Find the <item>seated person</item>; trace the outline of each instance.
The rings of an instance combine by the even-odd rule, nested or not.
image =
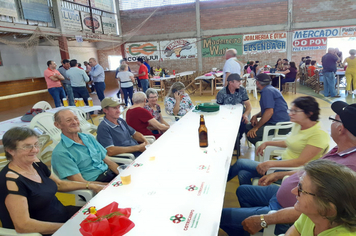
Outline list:
[[[250,78],[254,78],[259,74],[261,73],[261,69],[263,68],[259,68],[261,67],[257,64],[255,64],[255,66],[254,64],[250,73]]]
[[[249,61],[249,64],[246,70],[248,72],[246,73],[251,73],[252,69],[255,64],[255,62],[253,61]]]
[[[290,191],[298,184],[300,175],[299,171],[282,171],[266,175],[261,178],[259,182],[260,186],[246,185],[239,186],[236,192],[241,208],[227,208],[223,209],[220,227],[230,235],[244,235],[245,231],[254,234],[271,224],[276,224],[275,234],[277,235],[286,232],[290,226],[285,224],[294,223],[300,215],[293,207],[297,199]],[[356,104],[349,105],[345,102],[337,101],[332,104],[332,109],[337,115],[329,118],[333,121],[331,124],[331,136],[337,145],[328,153],[323,156],[322,159],[330,160],[346,166],[355,171],[356,171],[356,128],[354,118],[356,115]],[[287,175],[291,176],[282,182],[281,186],[270,184]],[[270,210],[279,210],[275,213],[267,214]]]
[[[137,132],[131,127],[122,119],[120,117],[120,103],[116,98],[106,97],[101,103],[102,108],[105,115],[104,119],[99,125],[97,131],[97,139],[100,144],[106,149],[109,156],[112,156],[124,153],[132,153],[136,158],[145,150],[145,146],[149,144],[143,135],[139,132]]]
[[[165,99],[165,109],[167,113],[167,114],[177,116],[183,116],[192,109],[194,108],[194,106],[189,95],[185,93],[185,87],[183,83],[181,82],[175,82],[171,87]]]
[[[136,92],[133,96],[133,106],[129,107],[126,113],[126,120],[128,125],[129,125],[136,130],[144,135],[153,135],[157,138],[156,139],[160,137],[160,133],[156,134],[152,133],[152,131],[148,129],[149,126],[156,130],[160,131],[162,133],[168,130],[169,126],[166,125],[161,123],[154,118],[151,113],[144,108],[146,101],[147,98],[145,93],[141,92]]]
[[[247,93],[245,88],[241,86],[241,77],[237,74],[229,74],[228,79],[227,77],[228,86],[219,91],[216,98],[217,99],[216,103],[220,105],[232,105],[241,104],[244,106],[244,110],[241,121],[240,125],[238,138],[236,141],[235,148],[237,151],[239,157],[240,149],[240,141],[242,137],[246,130],[246,125],[249,121],[248,115],[250,115],[252,107]]]
[[[264,127],[270,125],[274,125],[278,122],[290,121],[287,111],[288,107],[287,104],[279,90],[275,88],[270,85],[271,80],[268,74],[263,73],[256,76],[256,87],[260,90],[261,96],[260,100],[261,112],[253,116],[250,121],[251,123],[246,125],[246,129],[247,135],[248,140],[255,145],[257,142],[262,140]],[[279,134],[285,134],[289,133],[289,130],[281,130]],[[256,119],[260,117],[262,118],[258,121]]]
[[[154,118],[161,123],[167,126],[169,126],[169,125],[163,118],[161,113],[161,109],[159,104],[157,103],[158,99],[158,94],[156,90],[151,88],[150,88],[146,90],[147,101],[149,101],[145,104],[144,108],[149,111]]]
[[[356,173],[347,167],[327,160],[316,160],[306,165],[305,170],[297,186],[291,190],[298,200],[294,206],[296,211],[302,213],[298,219],[285,235],[293,236],[298,235],[304,236],[315,235],[356,235],[356,203],[355,199],[356,191]]]
[[[277,61],[276,66],[275,64],[275,68],[278,70],[276,71],[282,71],[283,69],[283,62],[281,58],[280,57]]]
[[[54,117],[55,121],[55,126],[62,131],[61,140],[54,149],[52,155],[52,163],[53,169],[60,179],[65,179],[82,182],[94,181],[101,182],[109,182],[119,174],[117,169],[118,165],[109,159],[106,155],[107,151],[96,140],[91,134],[80,133],[80,121],[73,111],[69,109],[63,109],[55,113]]]
[[[312,60],[311,63],[310,67],[309,65],[307,72],[308,70],[308,77],[311,77],[315,75],[315,71],[317,68],[315,67],[316,63],[316,61],[314,60]]]
[[[289,110],[289,114],[291,121],[295,123],[295,125],[290,135],[283,141],[268,141],[261,144],[257,149],[256,154],[263,155],[263,150],[268,146],[273,146],[286,148],[282,155],[282,161],[274,160],[266,161],[262,163],[248,159],[238,159],[234,165],[230,169],[228,176],[228,181],[237,175],[238,175],[240,184],[251,184],[251,178],[263,176],[270,167],[298,167],[303,165],[312,160],[318,159],[322,156],[329,144],[329,137],[327,133],[321,129],[320,123],[318,122],[320,108],[314,97],[308,96],[305,97],[299,97],[292,102],[292,106]]]
[[[70,181],[63,181],[54,176],[45,164],[40,161],[36,156],[41,149],[36,132],[26,127],[14,127],[6,132],[2,138],[6,157],[9,162],[0,172],[0,217],[3,228],[15,229],[19,233],[39,233],[45,235],[50,235],[56,231],[81,208],[80,207],[70,206],[63,206],[61,202],[57,199],[55,195],[58,190],[64,192],[82,189],[91,189],[98,192],[105,186],[87,182],[86,183]]]
[[[281,83],[282,85],[288,82],[294,82],[296,78],[298,71],[297,66],[296,68],[295,62],[293,62],[291,61],[288,69],[280,73],[285,74],[285,78],[282,78]],[[284,86],[281,86],[281,92],[283,87]]]

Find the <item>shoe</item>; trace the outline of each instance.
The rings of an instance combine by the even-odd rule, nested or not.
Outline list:
[[[339,95],[337,95],[332,98],[340,98],[342,96]]]
[[[95,91],[90,94],[97,94]]]

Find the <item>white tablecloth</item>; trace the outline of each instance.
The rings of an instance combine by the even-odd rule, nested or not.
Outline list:
[[[235,106],[221,106],[219,112],[211,113],[204,113],[208,134],[209,147],[205,148],[199,148],[198,138],[199,116],[203,113],[195,112],[190,112],[176,123],[131,164],[125,172],[131,172],[132,183],[128,185],[121,185],[119,176],[112,181],[106,188],[98,194],[71,219],[64,224],[53,236],[71,235],[72,236],[81,235],[79,231],[79,225],[87,216],[85,212],[89,207],[95,206],[98,210],[114,201],[119,202],[119,207],[128,207],[132,208],[131,220],[135,223],[135,227],[126,235],[148,236],[153,235],[195,235],[217,235],[219,226],[227,177],[234,145],[236,140],[242,113],[242,105]],[[178,213],[182,215],[181,221],[174,224],[173,220]]]

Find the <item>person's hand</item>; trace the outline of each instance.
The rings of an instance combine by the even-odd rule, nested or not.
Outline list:
[[[256,153],[257,154],[261,156],[263,156],[264,149],[267,147],[266,142],[263,143],[257,148]]]
[[[256,133],[258,129],[259,128],[254,128],[256,127],[252,128],[252,129],[248,131],[247,136],[247,137],[254,138],[258,135]]]
[[[242,117],[242,121],[246,124],[249,122],[248,117],[247,115],[243,114]]]
[[[259,164],[258,165],[256,169],[259,174],[261,175],[265,175],[265,174],[270,167],[272,167],[272,162],[270,161],[266,161],[264,162],[263,162]]]
[[[257,117],[256,116],[252,116],[251,120],[250,121],[252,126],[254,127],[257,123],[258,121],[257,122]]]
[[[180,95],[178,91],[177,90],[174,94],[175,99],[177,102],[180,101]]]
[[[267,186],[277,181],[278,180],[277,175],[276,173],[272,173],[270,174],[262,176],[259,180],[258,183],[259,186]]]
[[[93,183],[89,184],[89,189],[93,190],[96,194],[97,193],[101,191],[105,186],[106,185],[98,184],[91,184]]]
[[[257,233],[258,232],[262,229],[260,216],[259,215],[255,215],[247,218],[243,221],[242,222],[243,229],[252,235]]]
[[[145,142],[143,143],[142,143],[138,145],[139,149],[140,152],[144,152],[146,149],[146,147],[144,147],[148,144]]]

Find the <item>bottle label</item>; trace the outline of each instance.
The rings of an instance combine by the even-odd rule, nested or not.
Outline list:
[[[208,145],[208,141],[207,132],[203,131],[202,130],[199,134],[199,143],[201,147],[207,147]]]

